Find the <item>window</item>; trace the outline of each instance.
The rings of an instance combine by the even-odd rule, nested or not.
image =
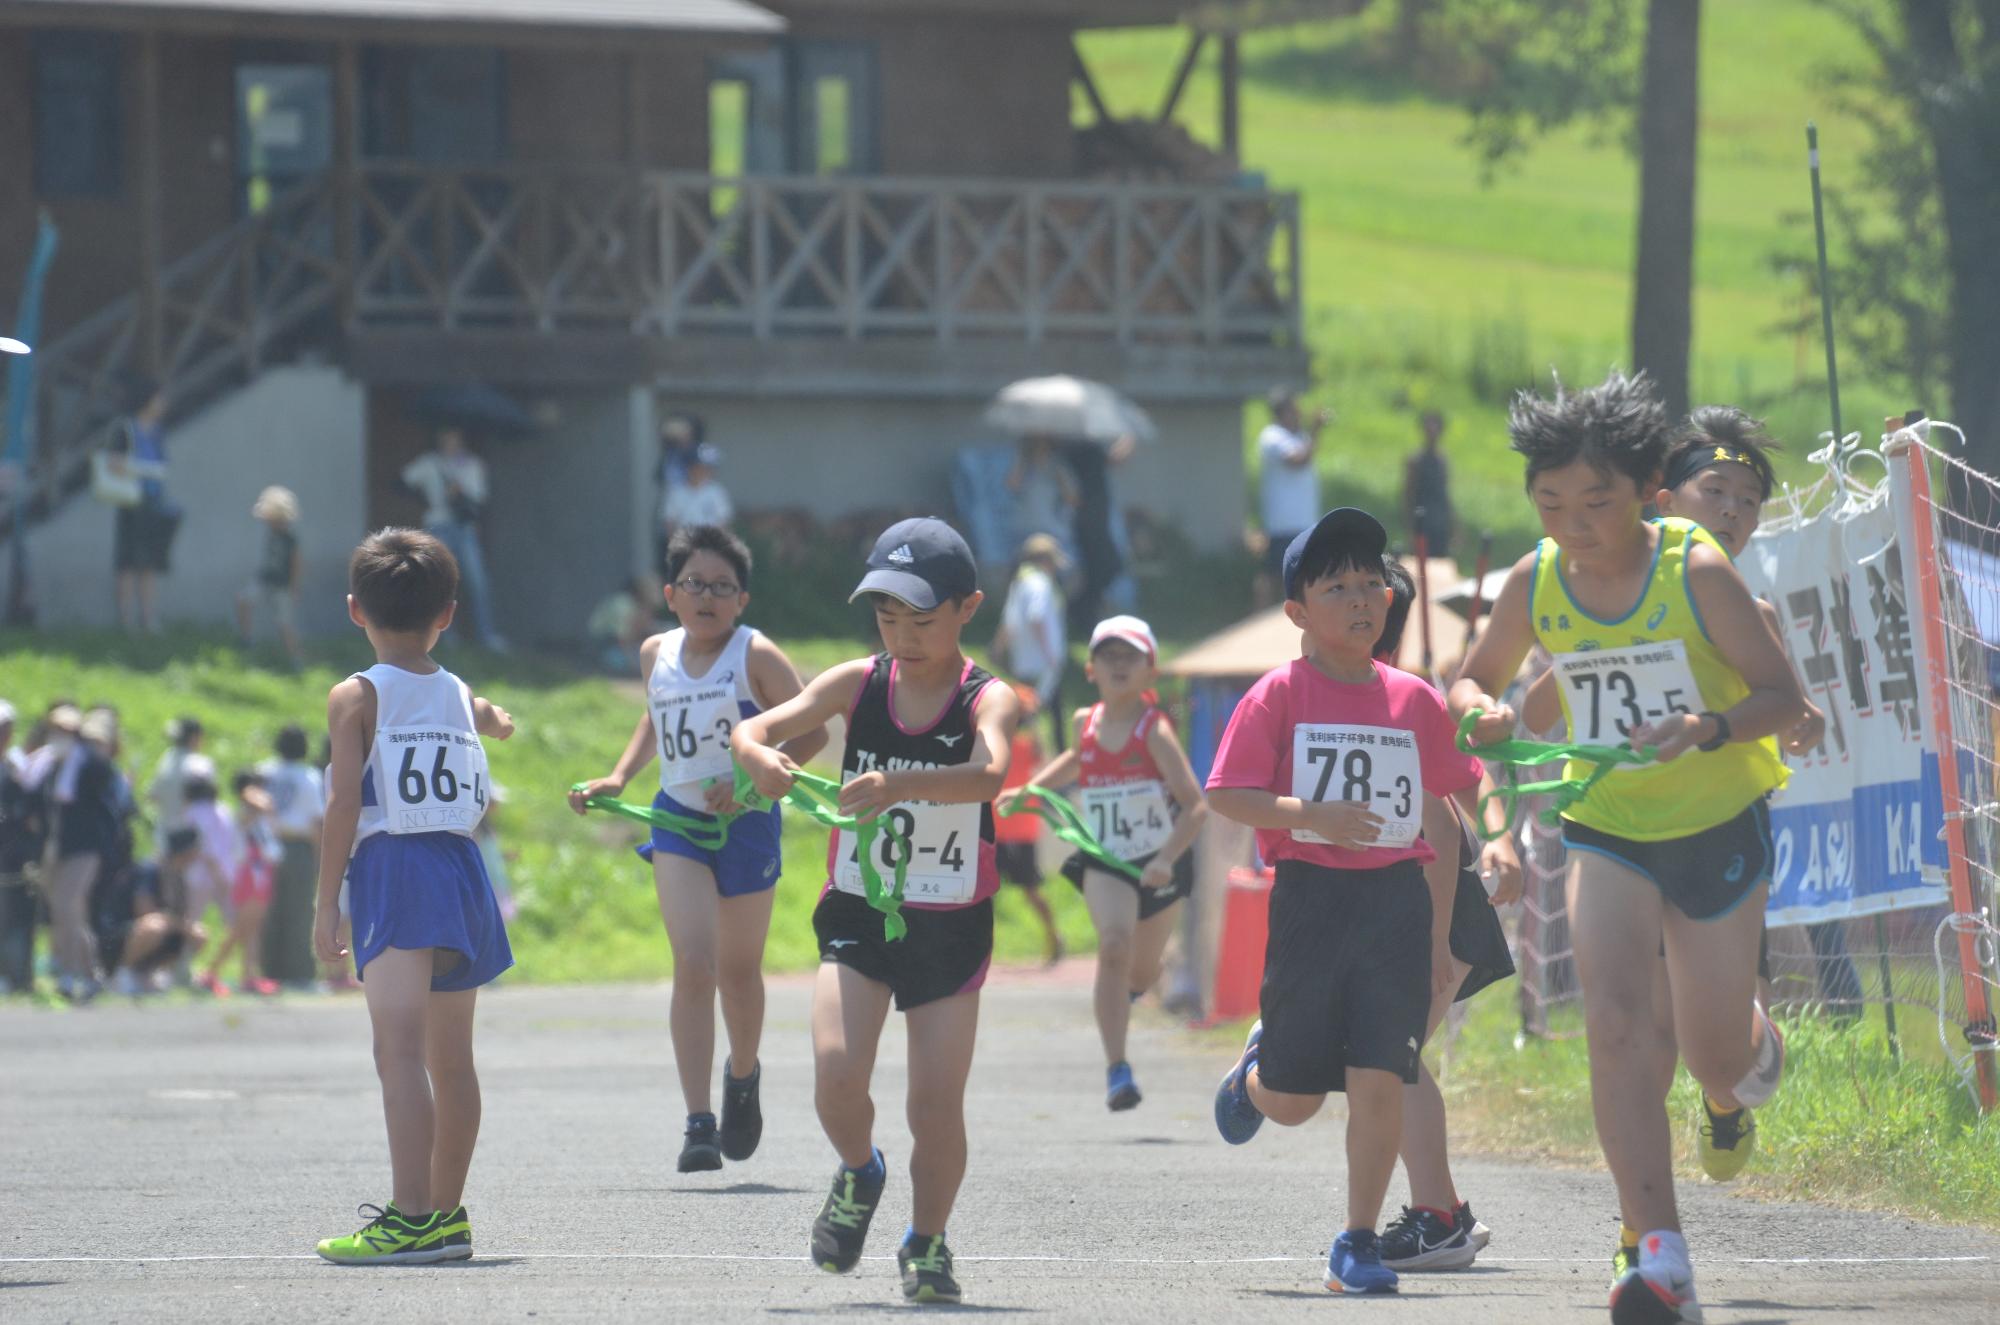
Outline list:
[[[364,53],[362,73],[364,86],[363,151],[369,155],[440,164],[485,164],[499,161],[506,154],[504,56],[492,48],[432,47],[369,47]]]
[[[115,34],[44,30],[33,37],[33,95],[34,181],[37,193],[44,197],[117,195],[121,188],[123,100],[120,91],[120,43]]]
[[[871,43],[801,40],[792,46],[791,75],[793,122],[791,129],[791,168],[798,173],[810,175],[866,174],[878,171],[876,50]]]

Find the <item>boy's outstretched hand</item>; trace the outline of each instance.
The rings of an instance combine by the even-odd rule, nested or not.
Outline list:
[[[878,769],[859,775],[842,786],[838,803],[841,813],[849,815],[862,822],[870,821],[897,803],[898,798],[891,793],[887,775]]]
[[[515,730],[513,719],[505,710],[483,698],[475,698],[473,702],[475,727],[480,736],[501,740],[509,739]]]
[[[752,783],[762,795],[774,801],[780,800],[790,792],[800,770],[796,763],[781,751],[753,743],[747,743],[738,748],[736,754],[737,762],[750,777]]]

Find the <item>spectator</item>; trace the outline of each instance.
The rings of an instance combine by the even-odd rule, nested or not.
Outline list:
[[[617,676],[628,676],[639,668],[639,647],[650,633],[654,618],[647,605],[660,600],[660,592],[645,576],[634,576],[597,604],[588,619],[586,627],[592,662]]]
[[[1007,486],[1015,501],[1015,531],[1022,536],[1047,535],[1066,550],[1075,546],[1076,514],[1080,498],[1077,481],[1069,466],[1057,456],[1053,439],[1044,435],[1029,435],[1020,439],[1014,464],[1008,475]]]
[[[1032,535],[1022,545],[1019,565],[1003,606],[1001,623],[991,651],[1007,672],[1033,689],[1042,708],[1049,712],[1053,745],[1058,754],[1067,748],[1059,690],[1067,663],[1064,603],[1059,581],[1068,568],[1067,560],[1056,540],[1046,532]]]
[[[712,444],[702,443],[693,452],[686,464],[684,481],[668,491],[663,511],[663,527],[668,536],[681,527],[706,525],[726,529],[733,523],[734,511],[729,495],[717,476],[721,460],[721,451]]]
[[[272,820],[280,843],[272,897],[263,939],[262,964],[266,976],[287,984],[310,984],[317,972],[311,946],[321,825],[324,812],[324,785],[321,769],[308,761],[309,742],[302,726],[285,726],[275,740],[275,757],[259,766],[272,802]]]
[[[1313,526],[1322,514],[1316,458],[1320,432],[1330,417],[1326,408],[1315,411],[1309,424],[1304,421],[1298,399],[1293,391],[1278,387],[1268,397],[1271,419],[1258,438],[1260,517],[1267,544],[1264,571],[1258,586],[1259,601],[1273,601],[1281,576],[1284,553],[1297,534]]]
[[[1440,445],[1445,428],[1445,418],[1440,411],[1426,409],[1421,416],[1423,447],[1406,462],[1402,506],[1414,547],[1420,538],[1424,554],[1430,557],[1448,557],[1454,528],[1454,516],[1449,489],[1449,467]]]
[[[658,474],[659,498],[659,515],[656,532],[656,565],[664,570],[666,545],[671,535],[671,527],[667,512],[668,502],[675,490],[685,484],[688,464],[693,460],[696,449],[705,442],[705,423],[701,416],[687,411],[673,411],[663,415],[659,426],[661,446]]]
[[[166,835],[160,863],[124,862],[104,876],[88,901],[93,955],[115,973],[112,986],[119,993],[134,996],[146,991],[155,975],[164,980],[168,965],[193,957],[206,942],[206,931],[186,910],[181,875],[199,848],[199,836],[193,828],[182,828]]]
[[[168,498],[165,483],[167,469],[164,424],[168,404],[163,391],[149,383],[138,395],[136,407],[112,448],[119,458],[117,464],[139,480],[139,501],[116,510],[113,551],[118,618],[122,629],[158,633],[157,578],[169,569],[171,548],[183,513]]]
[[[0,995],[32,991],[36,900],[27,872],[42,853],[45,826],[40,799],[28,782],[29,752],[14,749],[15,711],[9,703],[0,699]]]
[[[246,650],[252,645],[255,619],[259,606],[268,611],[276,625],[285,654],[295,671],[304,664],[296,627],[297,606],[301,590],[303,561],[297,529],[299,507],[296,495],[287,488],[273,484],[262,491],[252,507],[252,517],[265,525],[263,546],[252,578],[237,597],[237,614],[240,642]]]
[[[163,841],[166,834],[184,824],[184,803],[183,786],[190,761],[206,758],[199,755],[205,739],[204,726],[197,717],[183,716],[169,722],[165,730],[169,745],[161,755],[145,794],[153,807],[156,836]]]
[[[261,963],[262,931],[274,889],[275,863],[281,847],[273,824],[273,803],[260,773],[245,770],[234,775],[232,786],[237,804],[234,826],[240,848],[228,895],[232,914],[229,933],[197,984],[215,996],[227,996],[230,992],[219,976],[231,952],[241,953],[241,975],[237,989],[263,996],[277,994],[280,985],[264,976]]]
[[[1126,573],[1123,520],[1117,508],[1113,470],[1130,459],[1137,449],[1137,440],[1127,434],[1107,444],[1087,440],[1067,443],[1062,453],[1072,472],[1078,496],[1075,515],[1075,545],[1081,564],[1080,580],[1069,606],[1069,619],[1077,635],[1087,635],[1099,617],[1108,591],[1122,600],[1137,598]]]
[[[215,764],[204,755],[190,761],[183,785],[185,826],[195,829],[199,837],[197,853],[181,875],[185,887],[187,915],[195,921],[203,920],[210,905],[226,907],[243,848],[235,822],[221,804]]]
[[[53,951],[59,994],[74,1002],[88,1001],[102,988],[92,928],[92,894],[102,875],[124,868],[130,856],[129,822],[133,811],[129,786],[116,764],[119,736],[115,714],[99,707],[82,716],[75,738],[53,767],[50,791],[55,823],[54,862],[48,876]]]
[[[488,499],[487,473],[482,460],[468,448],[462,430],[448,426],[437,433],[436,448],[413,461],[402,471],[402,482],[425,499],[424,527],[447,545],[458,564],[464,595],[473,613],[478,637],[487,648],[503,653],[508,646],[499,633],[493,611],[479,528]]]

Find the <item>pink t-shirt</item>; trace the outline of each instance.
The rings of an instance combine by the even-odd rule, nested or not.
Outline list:
[[[1304,657],[1264,675],[1239,702],[1220,741],[1207,788],[1254,788],[1321,801],[1364,798],[1385,821],[1384,840],[1393,843],[1356,850],[1298,838],[1289,830],[1257,830],[1258,852],[1267,863],[1290,859],[1337,869],[1373,869],[1405,860],[1429,862],[1436,854],[1421,836],[1422,791],[1443,798],[1477,784],[1482,769],[1479,759],[1456,751],[1454,727],[1441,694],[1421,678],[1376,661],[1374,682],[1352,684],[1335,681]]]

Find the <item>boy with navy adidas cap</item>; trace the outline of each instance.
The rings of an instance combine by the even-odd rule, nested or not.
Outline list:
[[[1392,598],[1383,567],[1387,532],[1371,514],[1342,507],[1293,539],[1282,560],[1287,617],[1304,632],[1304,656],[1262,677],[1238,704],[1220,743],[1207,786],[1213,812],[1255,829],[1259,854],[1275,867],[1259,1021],[1215,1096],[1215,1117],[1225,1141],[1243,1145],[1267,1118],[1297,1126],[1315,1115],[1331,1090],[1348,1094],[1346,1226],[1333,1244],[1324,1283],[1332,1292],[1394,1292],[1398,1276],[1382,1264],[1375,1226],[1398,1157],[1403,1087],[1415,1080],[1432,992],[1454,977],[1448,938],[1451,894],[1434,897],[1422,867],[1436,856],[1429,842],[1454,842],[1457,825],[1443,799],[1477,784],[1481,764],[1455,750],[1455,732],[1441,695],[1426,682],[1372,658]]]
[[[909,932],[893,941],[866,898],[856,833],[837,831],[829,848],[829,877],[813,916],[821,955],[812,1011],[818,1115],[842,1162],[811,1234],[811,1260],[826,1271],[843,1274],[857,1266],[888,1175],[873,1138],[874,1106],[869,1089],[877,1044],[891,1004],[906,1014],[913,1211],[897,1256],[906,1300],[957,1303],[960,1293],[944,1232],[967,1163],[963,1094],[971,1065],[979,995],[991,956],[997,872],[992,801],[1002,792],[1019,715],[1018,697],[965,657],[960,635],[982,603],[975,560],[961,536],[941,519],[919,518],[893,524],[878,540],[852,598],[870,598],[883,651],[824,671],[795,698],[740,722],[731,740],[736,758],[762,793],[775,799],[790,791],[799,768],[779,747],[839,716],[848,721],[839,809],[866,822],[886,815],[899,833],[875,835],[869,846],[885,881],[901,863],[907,872],[902,914]]]

